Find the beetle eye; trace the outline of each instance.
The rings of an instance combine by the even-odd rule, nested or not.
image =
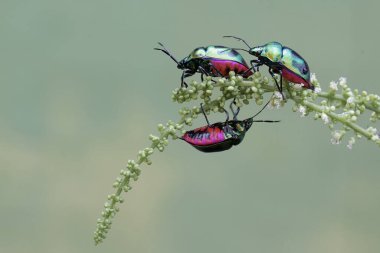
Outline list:
[[[249,128],[250,130],[250,126],[251,127],[253,122],[251,121],[247,121],[245,124],[245,130],[246,132]]]

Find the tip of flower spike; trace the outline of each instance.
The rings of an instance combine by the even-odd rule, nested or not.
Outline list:
[[[331,91],[337,91],[338,89],[338,83],[334,81],[331,81],[329,86]]]
[[[345,77],[340,77],[338,81],[338,82],[340,86],[344,86],[347,85],[347,78]]]

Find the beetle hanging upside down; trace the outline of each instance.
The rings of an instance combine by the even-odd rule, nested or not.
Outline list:
[[[218,122],[210,125],[206,115],[203,108],[201,103],[201,109],[208,125],[192,130],[188,131],[180,138],[202,152],[218,152],[227,150],[231,148],[232,146],[240,144],[244,138],[246,133],[251,127],[253,122],[263,122],[272,123],[280,121],[264,120],[252,120],[268,105],[269,101],[258,113],[251,117],[247,119],[240,121],[236,119],[239,112],[239,107],[235,113],[232,107],[233,101],[230,105],[231,110],[234,116],[233,120],[229,120],[229,116],[226,110],[227,118],[225,122]]]
[[[175,57],[166,49],[162,43],[157,43],[163,48],[153,48],[156,50],[160,50],[166,54],[177,63],[177,68],[183,70],[181,78],[181,87],[188,86],[184,79],[193,75],[198,72],[201,73],[201,78],[203,82],[203,75],[215,77],[228,77],[230,71],[234,71],[235,73],[244,77],[250,77],[253,73],[241,55],[236,50],[222,46],[217,46],[199,47],[195,49],[186,57],[180,61],[177,61]]]

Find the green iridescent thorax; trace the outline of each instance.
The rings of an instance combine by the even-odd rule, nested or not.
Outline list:
[[[306,80],[310,80],[310,72],[309,67],[307,63],[298,53],[291,49],[290,48],[284,47],[283,49],[282,64],[287,68],[296,74],[300,76]]]
[[[247,65],[245,61],[241,55],[235,50],[227,47],[221,46],[210,46],[206,47],[200,47],[193,50],[188,57],[185,58],[185,60],[189,61],[193,59],[204,59],[225,60],[234,61],[242,64]]]
[[[282,57],[282,48],[283,48],[281,44],[277,42],[271,42],[264,45],[265,46],[258,47],[256,48],[261,49],[256,51],[261,51],[259,56],[264,57],[268,59],[272,62],[280,62]],[[250,50],[254,52],[255,48],[254,48]]]
[[[198,59],[202,58],[206,56],[206,52],[205,48],[201,47],[194,49],[187,58],[188,58],[188,60],[194,59]]]

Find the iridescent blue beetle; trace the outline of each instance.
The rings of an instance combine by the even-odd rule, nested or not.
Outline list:
[[[307,63],[297,52],[292,49],[288,47],[284,46],[278,42],[271,42],[264,45],[263,46],[251,47],[249,45],[246,41],[240,38],[233,36],[223,36],[234,38],[241,41],[248,46],[249,50],[241,49],[246,51],[250,54],[255,56],[259,59],[255,60],[252,60],[251,63],[253,69],[257,68],[262,65],[267,65],[269,68],[269,72],[274,79],[278,90],[282,93],[283,87],[282,82],[282,78],[284,78],[290,82],[303,84],[303,87],[309,89],[314,90],[314,86],[310,83],[310,71],[309,67]],[[280,84],[278,84],[276,79],[274,78],[274,74],[281,74]]]

